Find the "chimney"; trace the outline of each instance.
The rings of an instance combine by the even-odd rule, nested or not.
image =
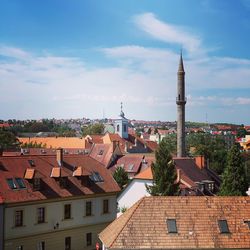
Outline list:
[[[128,142],[126,140],[125,145],[125,153],[128,153]]]
[[[177,169],[177,178],[176,182],[179,183],[181,178],[181,173],[180,169]]]
[[[3,148],[0,148],[0,156],[3,156]]]
[[[135,138],[134,146],[137,147],[137,138]]]
[[[114,152],[116,148],[119,144],[119,141],[112,141],[112,151]]]
[[[59,166],[62,166],[63,162],[63,149],[62,148],[58,148],[56,151],[56,159],[58,163]]]
[[[201,169],[205,168],[205,160],[204,156],[200,155],[201,156],[196,156],[194,159],[197,166]]]

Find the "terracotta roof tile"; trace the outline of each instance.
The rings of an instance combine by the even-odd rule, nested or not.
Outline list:
[[[0,197],[2,197],[6,203],[31,201],[40,200],[45,200],[47,199],[77,196],[84,195],[91,195],[101,193],[117,192],[120,190],[118,185],[114,180],[110,172],[101,164],[87,155],[64,155],[60,173],[60,177],[67,177],[68,187],[62,189],[55,178],[50,177],[52,171],[54,176],[59,177],[59,167],[55,155],[38,155],[36,156],[24,155],[22,156],[18,156],[0,157],[1,166],[0,169]],[[32,187],[28,180],[23,179],[26,189],[21,189],[17,192],[9,187],[6,179],[11,178],[23,178],[30,167],[28,160],[32,159],[35,163],[34,167],[35,171],[35,176],[41,176],[43,185],[45,188],[39,191],[33,191]],[[103,182],[90,183],[92,185],[86,185],[79,179],[73,176],[75,166],[81,166],[83,174],[97,172],[101,175],[104,180]],[[28,177],[31,177],[33,171],[31,171]]]
[[[79,148],[84,149],[85,147],[85,140],[84,138],[72,137],[35,137],[31,138],[27,137],[26,138],[20,137],[17,139],[23,144],[33,142],[31,143],[35,143],[45,145],[46,148]]]
[[[198,196],[180,197],[153,196],[151,197],[144,197],[113,222],[99,235],[102,242],[110,249],[206,249],[231,249],[235,248],[240,249],[250,249],[250,231],[248,226],[243,220],[250,220],[250,197],[196,197]],[[177,233],[168,233],[166,219],[176,219],[177,229]],[[218,220],[227,220],[228,225],[230,232],[229,234],[221,233],[218,226]]]

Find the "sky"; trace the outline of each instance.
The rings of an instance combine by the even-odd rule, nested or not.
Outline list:
[[[177,73],[180,53],[182,49],[186,79],[186,120],[211,123],[224,122],[249,125],[250,121],[250,0],[153,0],[45,0],[41,1],[27,0],[0,0],[0,119],[83,118],[116,118],[120,112],[120,102],[123,102],[123,109],[127,118],[132,119],[176,121],[176,97]]]

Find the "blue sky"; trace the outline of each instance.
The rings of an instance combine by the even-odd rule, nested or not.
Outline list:
[[[115,117],[119,114],[120,102],[124,102],[124,110],[127,117],[131,119],[162,120],[176,121],[176,72],[178,67],[179,53],[182,47],[186,73],[186,95],[188,101],[186,107],[186,119],[194,121],[227,122],[250,124],[249,112],[250,108],[250,0],[188,0],[162,0],[143,0],[139,1],[123,0],[98,0],[45,0],[41,1],[27,0],[0,0],[0,119],[76,118],[85,117],[96,118]]]

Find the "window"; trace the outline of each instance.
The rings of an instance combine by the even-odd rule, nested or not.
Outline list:
[[[108,213],[109,213],[109,200],[105,199],[104,201],[103,199],[103,214]]]
[[[176,220],[174,219],[167,219],[167,223],[168,233],[177,233],[177,229]]]
[[[99,155],[103,155],[104,151],[105,150],[100,150],[98,154]]]
[[[71,237],[66,237],[65,240],[65,250],[71,250]]]
[[[245,221],[243,222],[247,224],[249,229],[250,229],[250,221],[246,221],[248,220]]]
[[[87,246],[91,246],[92,244],[92,233],[87,233],[86,236],[86,240]]]
[[[92,202],[91,201],[87,201],[86,204],[86,208],[85,215],[87,216],[91,216],[92,214]]]
[[[71,204],[65,204],[64,207],[64,219],[70,219],[71,217]]]
[[[23,250],[23,246],[21,245],[20,245],[16,247],[16,250]]]
[[[128,169],[130,171],[132,171],[134,167],[134,164],[129,164]]]
[[[28,160],[28,162],[31,167],[35,166],[34,160]]]
[[[25,183],[24,185],[23,179],[19,178],[15,178],[16,182],[18,185],[20,189],[22,189],[26,188]]]
[[[33,181],[33,189],[36,190],[40,190],[41,188],[41,179],[39,178],[34,178]]]
[[[89,178],[94,182],[103,182],[104,181],[101,175],[97,172],[93,172],[90,176]]]
[[[119,123],[117,126],[117,132],[119,132],[120,128]]]
[[[37,208],[37,223],[44,223],[45,221],[45,207],[39,207],[41,208]]]
[[[16,211],[15,212],[15,227],[23,226],[23,210],[18,210]]]
[[[220,233],[230,233],[227,222],[227,220],[218,220],[219,230],[220,228]]]
[[[127,127],[124,123],[123,127],[123,131],[126,132],[127,132]]]
[[[17,187],[13,179],[12,178],[8,178],[10,179],[7,179],[7,182],[10,188],[13,189],[17,189]]]
[[[39,242],[38,242],[37,246],[37,250],[45,250],[45,242],[43,241]]]

